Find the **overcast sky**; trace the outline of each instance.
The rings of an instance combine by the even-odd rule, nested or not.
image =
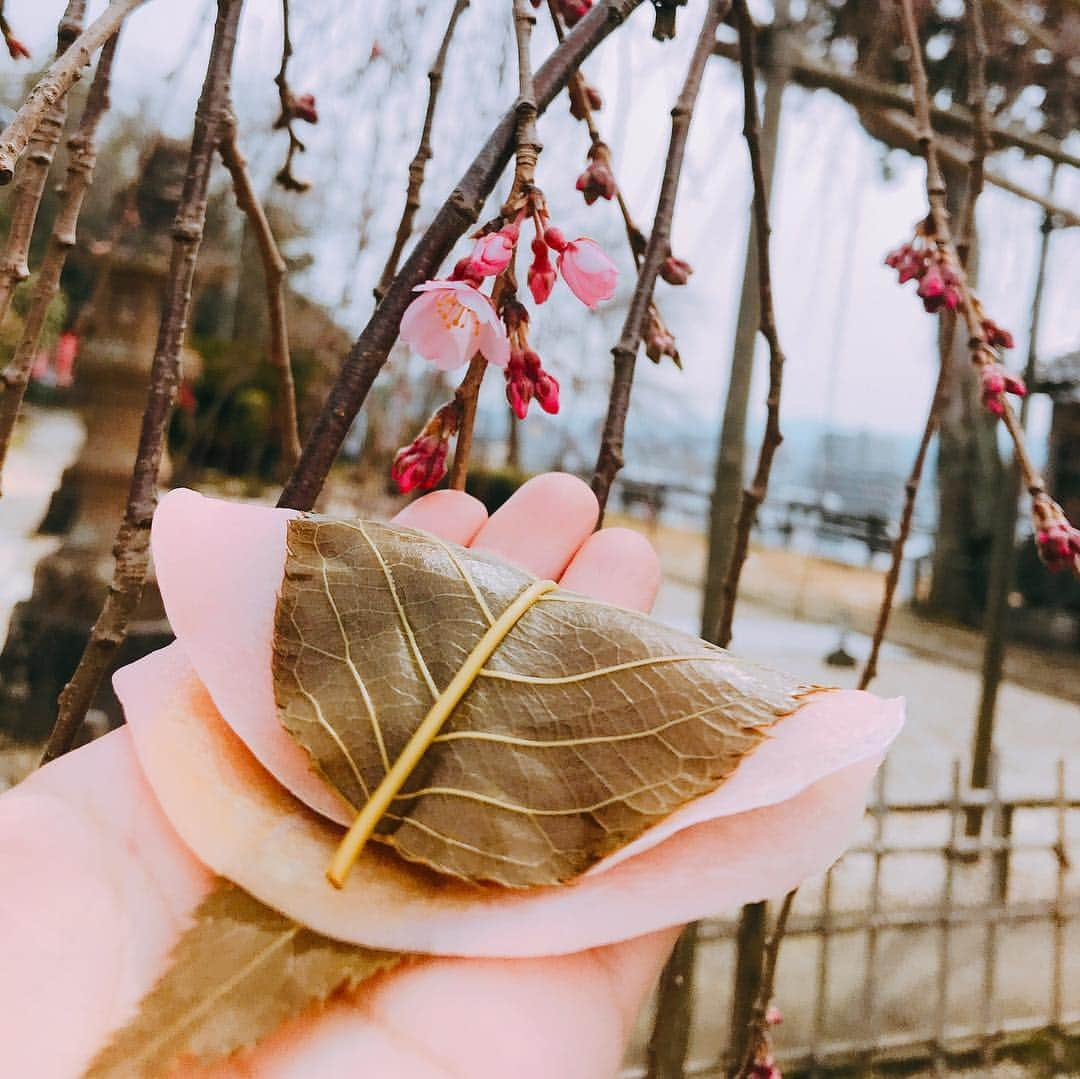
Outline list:
[[[925,211],[922,164],[901,153],[888,154],[862,131],[851,109],[830,95],[792,89],[786,95],[773,209],[776,297],[781,336],[788,358],[784,409],[791,418],[830,418],[835,425],[908,433],[920,429],[931,392],[933,320],[881,262]],[[370,290],[391,241],[426,95],[426,71],[452,0],[372,1],[365,4],[319,5],[321,21],[302,7],[297,16],[293,85],[317,94],[323,122],[309,133],[310,151],[296,169],[318,181],[301,200],[318,236],[316,264],[303,284],[322,300],[339,306],[339,318],[352,330],[360,329],[370,309]],[[741,133],[741,97],[736,71],[720,58],[710,65],[693,128],[674,227],[674,250],[697,270],[681,296],[660,283],[660,299],[679,338],[685,373],[645,366],[643,392],[675,393],[704,418],[717,414],[726,379],[744,248],[750,185]],[[608,101],[599,121],[615,153],[617,174],[635,214],[645,226],[652,216],[669,130],[668,112],[683,75],[705,0],[692,0],[680,13],[680,38],[664,47],[651,40],[648,4],[588,62],[586,71]],[[506,63],[507,0],[471,0],[451,56],[422,220],[447,193],[495,117],[512,99],[512,65]],[[136,100],[177,134],[186,133],[209,38],[205,4],[151,0],[131,18],[117,55],[117,107],[131,112]],[[1041,210],[990,187],[980,203],[981,293],[989,313],[1017,335],[1013,366],[1022,366]],[[277,0],[247,0],[235,83],[242,135],[263,178],[270,179],[284,149],[264,136],[274,108],[272,79],[280,46],[280,15]],[[570,233],[589,232],[602,237],[627,271],[630,264],[611,206],[585,207],[571,185],[585,153],[585,134],[559,103],[539,131],[547,146],[538,174],[555,217]],[[1040,347],[1044,356],[1080,346],[1080,236],[1065,231],[1054,238]],[[62,4],[7,0],[7,16],[42,58]],[[995,157],[993,167],[1042,192],[1048,179],[1046,164],[1007,154]],[[1063,168],[1056,198],[1080,209],[1080,176]],[[550,32],[540,26],[533,51],[538,60],[551,47]],[[376,38],[388,57],[369,68],[365,61]],[[186,59],[179,76],[162,95],[162,76]],[[1047,408],[1034,408],[1034,435],[1045,429]],[[759,363],[755,410],[764,396],[764,369]],[[357,258],[357,235],[365,229],[369,248]],[[411,21],[416,8],[428,12],[421,22]],[[550,302],[572,303],[565,291]]]

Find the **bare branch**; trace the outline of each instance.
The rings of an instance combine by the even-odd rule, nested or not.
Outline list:
[[[911,74],[919,141],[927,166],[926,184],[932,224],[932,239],[954,262],[960,300],[957,308],[967,327],[972,362],[978,367],[993,361],[980,308],[967,280],[965,265],[974,233],[975,207],[982,184],[982,162],[988,147],[985,74],[986,47],[982,32],[980,0],[967,0],[972,72],[970,104],[973,116],[977,117],[975,147],[970,163],[969,186],[963,217],[965,249],[960,253],[953,241],[946,205],[945,181],[938,162],[938,145],[930,120],[929,90],[912,0],[901,0],[902,20],[911,58]],[[947,314],[941,341],[940,369],[934,395],[912,471],[905,486],[905,499],[868,659],[860,676],[859,689],[866,689],[877,674],[877,663],[888,625],[927,450],[938,425],[947,386],[955,317]],[[1002,400],[1002,419],[1014,444],[1015,463],[1032,498],[1035,523],[1060,515],[1028,453],[1023,430],[1008,402]]]
[[[866,106],[898,109],[913,115],[916,106],[906,88],[881,82],[865,76],[846,73],[825,61],[812,57],[793,47],[785,56],[793,81],[809,89],[828,89],[855,107]],[[1058,140],[1048,135],[1029,131],[1018,125],[1005,125],[994,123],[990,129],[993,150],[1014,146],[1029,155],[1040,156],[1062,165],[1080,169],[1080,158],[1066,151]],[[967,134],[973,132],[974,120],[969,110],[959,104],[944,108],[931,105],[931,117],[937,130]],[[727,42],[718,42],[716,53],[734,61],[738,55],[737,47]],[[767,41],[770,33],[763,31],[762,38]]]
[[[768,210],[769,194],[762,162],[761,141],[756,85],[755,28],[745,0],[734,0],[734,11],[738,29],[744,97],[744,135],[747,145],[754,185],[753,208],[759,295],[759,329],[769,348],[769,385],[767,399],[767,420],[751,485],[743,491],[735,526],[732,551],[723,588],[723,603],[719,626],[713,640],[725,648],[730,641],[741,572],[748,553],[750,532],[757,510],[766,497],[773,459],[783,439],[780,427],[780,406],[783,370],[785,358],[779,341],[772,295],[769,245],[771,230]]]
[[[531,35],[536,19],[527,6],[527,0],[513,0],[513,18],[519,71],[519,96],[515,106],[517,117],[515,144],[515,173],[510,194],[501,212],[503,217],[511,217],[519,206],[532,198],[535,190],[535,169],[542,147],[538,139],[536,122],[538,113],[530,55]],[[469,466],[479,393],[488,365],[484,356],[479,353],[472,358],[467,372],[455,395],[460,412],[460,422],[449,482],[450,489],[464,490]],[[497,312],[501,313],[505,302],[516,290],[514,267],[512,262],[497,278],[492,290],[491,300]]]
[[[1055,216],[1061,226],[1080,227],[1080,214],[992,170],[984,169],[985,182],[1040,207]],[[918,144],[918,126],[912,118],[896,110],[885,110],[876,114],[876,119],[879,129],[889,129],[898,144],[916,148]],[[938,155],[941,161],[958,169],[970,169],[975,155],[971,149],[956,140],[938,136],[936,140]]]
[[[706,65],[714,49],[717,28],[730,7],[730,0],[710,0],[680,94],[673,109],[670,140],[656,212],[620,338],[613,350],[614,369],[607,414],[604,424],[598,458],[592,479],[592,488],[599,503],[601,524],[612,483],[623,462],[623,442],[637,353],[650,309],[655,283],[661,264],[670,252],[670,233],[688,133]]]
[[[300,450],[295,389],[290,354],[285,298],[286,266],[261,203],[254,189],[245,158],[238,147],[236,118],[229,107],[223,122],[218,149],[223,162],[231,175],[237,205],[246,216],[256,239],[262,261],[267,295],[270,335],[269,356],[278,378],[276,410],[279,442],[284,466],[290,472],[299,459]]]
[[[304,446],[301,460],[278,501],[279,506],[310,509],[353,421],[383,365],[396,338],[401,317],[413,297],[412,288],[431,277],[467,228],[476,221],[484,203],[508,163],[514,146],[517,118],[516,108],[504,115],[463,177],[418,242],[365,327],[345,357],[337,379]],[[537,113],[542,113],[566,84],[585,58],[638,7],[643,0],[599,0],[535,74]]]
[[[31,91],[11,122],[0,133],[0,185],[9,183],[12,179],[17,161],[22,155],[45,112],[63,98],[97,51],[117,30],[129,13],[141,4],[144,0],[113,0],[99,18],[71,42],[70,46],[50,67]]]
[[[180,377],[180,355],[191,305],[192,284],[206,217],[208,181],[214,152],[219,140],[229,102],[230,75],[242,0],[218,0],[218,13],[208,67],[197,109],[183,189],[172,231],[172,250],[157,341],[150,373],[148,397],[125,511],[114,546],[115,567],[107,598],[73,676],[60,695],[58,717],[45,748],[43,763],[64,754],[70,747],[103,678],[126,635],[128,624],[140,600],[148,566],[150,525],[157,502],[157,483],[167,425]]]
[[[47,313],[59,289],[60,278],[69,252],[76,244],[78,220],[86,194],[92,181],[96,160],[95,136],[100,119],[109,106],[109,87],[118,33],[103,47],[78,128],[68,142],[69,156],[61,203],[54,220],[47,249],[38,272],[29,309],[25,318],[20,339],[11,362],[0,377],[0,479],[2,474],[7,452],[38,348]]]
[[[442,41],[434,62],[428,73],[429,93],[419,144],[408,170],[409,177],[405,203],[392,248],[374,292],[376,303],[381,301],[397,271],[402,252],[412,232],[415,216],[420,206],[420,196],[427,164],[433,155],[431,136],[435,112],[443,78],[446,58],[459,17],[469,5],[469,0],[455,0]]]
[[[0,258],[0,324],[5,319],[15,288],[30,276],[28,257],[33,232],[48,176],[67,119],[67,98],[65,93],[43,107],[29,136],[29,152],[19,171],[12,200],[9,229],[3,254]],[[58,27],[56,55],[59,61],[78,36],[85,12],[85,0],[69,0]]]

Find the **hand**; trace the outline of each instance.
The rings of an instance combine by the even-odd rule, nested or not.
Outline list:
[[[73,1078],[130,1007],[132,984],[146,987],[164,970],[163,956],[183,926],[186,909],[177,885],[166,898],[152,893],[160,880],[135,852],[137,844],[104,843],[101,836],[115,837],[117,813],[133,835],[155,812],[130,753],[106,762],[99,743],[39,773],[24,792],[14,791],[0,805],[0,1032],[6,1066],[36,1079]],[[541,1077],[595,1079],[616,1075],[637,1013],[675,938],[675,929],[569,956],[519,960],[424,959],[375,980],[355,994],[286,1024],[256,1047],[208,1068],[182,1067],[177,1074],[280,1079],[359,1075],[390,1079]],[[597,510],[592,494],[576,479],[552,474],[530,482],[489,520],[479,503],[462,493],[436,492],[410,505],[397,519],[459,543],[481,547],[580,592],[628,607],[649,608],[660,578],[656,557],[641,536],[617,528],[593,534]],[[71,793],[78,786],[95,790],[100,814],[113,814],[110,831]],[[167,918],[157,907],[176,907]]]

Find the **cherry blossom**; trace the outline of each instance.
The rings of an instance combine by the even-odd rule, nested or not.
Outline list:
[[[489,298],[467,281],[437,280],[422,283],[414,291],[421,293],[405,312],[400,327],[400,338],[423,357],[433,362],[441,370],[451,370],[466,364],[478,351],[490,363],[501,368],[506,366],[509,358],[509,344],[504,326]]]

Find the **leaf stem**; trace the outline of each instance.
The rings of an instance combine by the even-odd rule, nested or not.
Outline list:
[[[327,878],[337,888],[342,888],[351,869],[377,825],[447,720],[473,683],[488,660],[518,622],[543,595],[557,588],[557,584],[549,580],[537,580],[523,590],[486,631],[466,658],[446,688],[440,694],[391,767],[363,807],[339,846],[327,871]]]

